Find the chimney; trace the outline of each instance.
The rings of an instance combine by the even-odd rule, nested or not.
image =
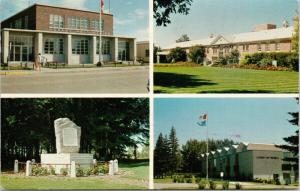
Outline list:
[[[259,24],[261,25],[256,25],[253,30],[253,32],[263,31],[264,30],[276,29],[276,25],[274,24]]]
[[[214,38],[214,34],[211,33],[210,36],[210,38]]]

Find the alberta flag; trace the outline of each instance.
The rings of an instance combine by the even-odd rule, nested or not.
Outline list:
[[[206,126],[207,124],[208,117],[207,114],[203,114],[205,115],[202,115],[199,117],[200,121],[196,123],[200,126]]]

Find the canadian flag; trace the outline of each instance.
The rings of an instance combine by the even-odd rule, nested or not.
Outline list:
[[[100,0],[100,7],[101,13],[104,13],[104,0]]]

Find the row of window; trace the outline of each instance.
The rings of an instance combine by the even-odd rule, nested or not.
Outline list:
[[[28,16],[23,17],[25,18],[20,18],[16,20],[15,21],[10,23],[10,28],[23,29],[28,29]]]
[[[92,30],[99,30],[101,25],[101,29],[103,32],[104,28],[104,23],[103,19],[101,23],[100,24],[99,20],[90,20],[86,18],[74,17],[69,17],[68,20],[68,28],[73,29],[84,29],[86,30],[90,28]],[[51,14],[49,18],[49,25],[50,27],[59,28],[65,28],[64,19],[62,16],[58,15],[53,15]]]
[[[102,43],[101,41],[102,47],[101,46],[102,52],[101,50],[102,54],[107,55],[111,54],[111,41],[103,39],[102,38]],[[99,39],[97,39],[97,46],[96,51],[97,49],[96,53],[99,54]]]
[[[89,41],[85,39],[81,40],[77,39],[73,39],[72,42],[72,54],[85,55],[89,54]]]
[[[217,54],[218,52],[218,50],[223,53],[223,48],[219,48],[215,47],[211,49],[213,49],[213,54]],[[242,48],[243,52],[248,52],[249,50],[249,46],[248,44],[246,45],[242,45]],[[270,51],[271,49],[270,50],[270,45],[271,44],[267,43],[263,45],[265,45],[265,51]],[[275,49],[276,51],[280,51],[280,43],[275,43]],[[262,44],[257,44],[257,51],[262,51]],[[225,53],[229,53],[230,48],[224,48]],[[211,52],[210,51],[209,47],[208,49],[207,47],[207,53]],[[237,46],[233,47],[236,49],[239,47]]]

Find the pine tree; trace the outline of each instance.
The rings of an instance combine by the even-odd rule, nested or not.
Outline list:
[[[169,167],[169,146],[167,137],[165,137],[160,133],[158,138],[156,144],[154,152],[154,176],[158,178],[162,178],[168,173]]]
[[[171,173],[177,172],[180,168],[180,164],[181,158],[179,146],[177,137],[176,136],[176,131],[174,127],[172,127],[170,133],[169,137],[170,151],[170,159],[169,168]]]

